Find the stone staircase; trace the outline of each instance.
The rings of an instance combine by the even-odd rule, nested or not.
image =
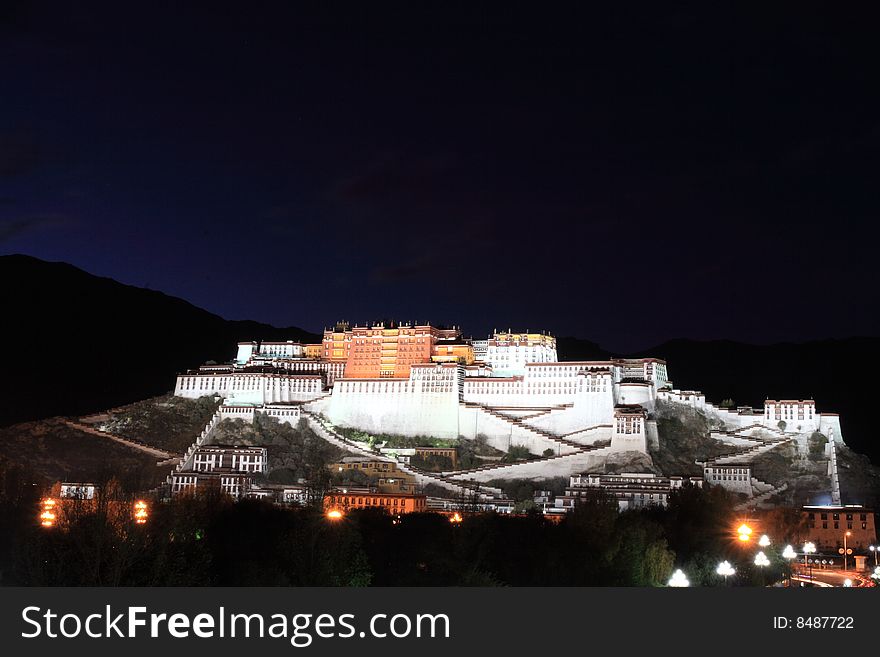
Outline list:
[[[561,454],[538,458],[525,461],[509,462],[498,462],[468,470],[445,471],[441,474],[445,477],[461,477],[469,474],[482,473],[489,471],[507,468],[521,464],[529,464],[548,463],[553,461],[570,457],[576,454],[582,454],[600,450],[609,447],[612,441],[608,440],[602,440],[588,446],[580,445],[578,451],[565,454]]]
[[[723,465],[724,464],[743,462],[747,462],[759,455],[767,452],[780,446],[791,442],[795,438],[785,438],[787,439],[770,442],[762,442],[744,451],[721,456],[711,459],[711,463]]]
[[[161,465],[179,458],[181,456],[149,445],[141,441],[112,434],[108,432],[102,431],[90,425],[79,421],[64,418],[63,422],[68,426],[79,431],[111,440],[129,447],[146,453],[160,459],[157,465]]]
[[[441,473],[428,472],[400,462],[390,457],[384,456],[351,441],[332,429],[328,421],[315,412],[303,410],[303,416],[318,436],[336,446],[341,448],[376,460],[394,462],[399,470],[414,477],[422,485],[433,483],[458,494],[480,493],[488,497],[502,495],[501,489],[468,482],[450,481]]]
[[[180,472],[186,470],[190,465],[194,453],[210,436],[217,425],[222,419],[222,415],[219,408],[206,425],[194,442],[190,446],[183,456],[179,458],[173,472]],[[172,477],[170,473],[165,481],[169,486],[172,482]]]
[[[773,496],[784,491],[788,488],[788,484],[784,483],[777,487],[752,477],[752,482],[753,490],[762,490],[764,491],[736,506],[736,510],[740,511],[750,507],[755,507],[760,506],[767,502]]]
[[[583,451],[585,446],[570,440],[564,438],[545,430],[537,428],[523,422],[523,418],[509,416],[498,410],[481,404],[471,403],[465,403],[466,407],[477,408],[490,415],[504,422],[540,437],[557,445],[557,455],[562,455],[561,450],[563,446],[575,451]]]

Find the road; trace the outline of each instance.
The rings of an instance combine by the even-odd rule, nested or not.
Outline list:
[[[837,569],[823,569],[814,567],[812,570],[812,581],[815,581],[818,585],[822,585],[834,587],[843,587],[846,579],[851,580],[853,587],[871,587],[875,585],[874,581],[870,577],[868,573],[852,571],[845,571]],[[800,568],[797,574],[797,581],[810,582],[809,569]]]

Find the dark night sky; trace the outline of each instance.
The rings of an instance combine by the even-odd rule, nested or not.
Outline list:
[[[200,11],[188,3],[117,3],[85,12],[75,3],[13,2],[0,11],[0,251],[66,261],[97,274],[171,293],[224,316],[318,329],[340,318],[361,321],[387,317],[457,323],[476,335],[500,327],[541,329],[593,339],[614,350],[640,349],[673,337],[726,338],[762,342],[878,334],[876,251],[880,125],[875,17],[799,3],[784,9],[645,9],[625,2],[595,10],[474,8],[475,3],[397,4],[330,11],[319,4],[281,3]]]

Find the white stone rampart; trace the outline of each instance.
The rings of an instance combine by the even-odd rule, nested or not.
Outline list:
[[[829,459],[828,466],[828,473],[831,483],[831,496],[832,504],[837,505],[841,505],[841,495],[840,482],[837,459],[837,444],[833,437],[830,437],[825,449],[827,455]]]
[[[840,419],[837,413],[821,413],[819,416],[819,424],[818,431],[830,439],[840,444],[845,444],[843,440],[840,425]]]
[[[616,403],[621,404],[637,404],[641,405],[650,411],[653,411],[655,398],[655,389],[653,385],[646,381],[637,382],[631,381],[624,381],[615,385],[616,391]]]

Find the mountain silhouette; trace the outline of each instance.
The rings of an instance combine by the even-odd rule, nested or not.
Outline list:
[[[176,373],[211,360],[222,362],[234,357],[238,340],[296,340],[315,343],[321,338],[297,327],[279,328],[256,322],[226,320],[178,298],[93,275],[66,263],[49,262],[23,255],[0,256],[0,305],[3,309],[2,334],[4,376],[0,377],[0,425],[58,415],[82,414],[168,392],[174,388]]]

